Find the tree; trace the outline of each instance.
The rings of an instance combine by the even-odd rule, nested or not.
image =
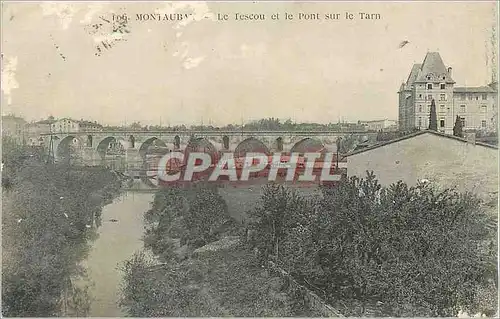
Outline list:
[[[187,197],[189,205],[189,209],[184,212],[183,221],[184,227],[187,232],[183,238],[191,245],[200,247],[212,241],[217,239],[216,230],[230,219],[226,202],[218,192],[219,190],[203,183],[197,184]]]
[[[342,137],[337,140],[337,147],[339,151],[339,153],[344,154],[348,153],[354,150],[358,144],[359,142],[357,137],[353,135],[347,135]]]
[[[83,272],[79,264],[86,256],[89,250],[89,241],[95,234],[93,229],[86,226],[91,223],[93,214],[102,208],[103,201],[92,201],[88,198],[93,191],[102,191],[104,199],[116,192],[120,184],[115,175],[106,170],[84,171],[72,171],[70,178],[60,172],[60,166],[54,167],[45,163],[28,148],[8,143],[3,145],[3,159],[7,164],[12,187],[3,193],[2,228],[2,315],[10,317],[44,317],[61,315],[61,305],[63,291],[67,291],[66,300],[67,310],[75,312],[79,316],[86,316],[89,308],[87,289],[69,284],[69,278],[81,278]]]
[[[432,99],[430,112],[429,121],[429,129],[432,130],[437,131],[437,118],[435,101],[436,100]]]
[[[301,197],[295,192],[291,191],[282,185],[274,184],[268,184],[263,187],[263,193],[261,201],[257,207],[249,213],[251,220],[250,225],[253,235],[251,239],[251,245],[259,250],[262,257],[266,258],[270,255],[279,256],[281,244],[286,235],[286,229],[293,227],[289,225],[301,225],[307,223],[307,219],[302,216],[312,211],[312,205]]]
[[[496,254],[477,248],[484,243],[494,242],[494,220],[481,207],[479,199],[470,194],[460,194],[451,190],[443,190],[424,184],[411,187],[400,181],[383,189],[372,173],[365,178],[352,177],[333,188],[324,188],[322,204],[316,207],[304,205],[301,199],[293,200],[287,192],[276,187],[264,191],[262,204],[257,211],[258,221],[254,227],[259,248],[278,259],[278,264],[327,300],[341,300],[350,304],[348,316],[362,316],[367,308],[376,307],[377,302],[383,302],[384,309],[376,308],[379,316],[455,316],[460,308],[476,314],[481,300],[480,294],[481,288],[495,282],[495,266]],[[494,309],[493,301],[489,307]]]
[[[462,122],[459,116],[457,114],[456,119],[453,129],[453,135],[459,137],[463,137],[463,129]]]

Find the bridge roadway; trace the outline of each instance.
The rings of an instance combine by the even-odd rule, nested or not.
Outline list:
[[[352,136],[360,142],[375,141],[377,132],[355,131],[237,131],[187,131],[91,131],[69,132],[55,132],[41,134],[46,146],[52,145],[52,152],[56,159],[65,158],[70,151],[78,154],[86,164],[93,165],[101,163],[107,156],[111,148],[119,147],[125,156],[125,162],[137,162],[143,160],[150,146],[159,146],[173,151],[186,149],[213,152],[224,151],[241,152],[295,152],[316,151],[320,149],[325,149],[329,151],[336,151],[336,142],[339,137]]]

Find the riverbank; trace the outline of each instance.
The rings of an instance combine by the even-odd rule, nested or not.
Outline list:
[[[3,271],[2,290],[2,312],[4,316],[42,317],[55,316],[84,316],[88,314],[89,298],[87,292],[75,283],[85,276],[85,270],[80,266],[80,262],[85,259],[96,236],[96,228],[92,226],[98,223],[101,210],[107,201],[120,193],[120,180],[105,168],[91,171],[51,165],[32,159],[23,162],[9,173],[9,189],[2,192],[3,201],[2,214],[2,264]]]
[[[303,298],[294,291],[290,291],[282,277],[270,272],[262,266],[260,260],[245,244],[245,231],[243,225],[234,219],[234,214],[222,198],[218,188],[195,188],[189,189],[175,189],[159,190],[155,196],[151,209],[145,215],[145,248],[127,262],[124,271],[123,299],[121,305],[130,316],[150,317],[161,317],[241,316],[245,317],[266,316],[321,316],[303,305]]]

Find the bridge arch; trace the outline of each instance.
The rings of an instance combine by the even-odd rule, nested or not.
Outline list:
[[[142,158],[145,158],[149,147],[154,145],[167,148],[167,144],[162,140],[156,137],[152,137],[150,138],[149,138],[142,143],[139,149],[139,153]]]
[[[196,138],[191,138],[187,145],[184,154],[185,154],[184,159],[185,163],[187,161],[189,157],[189,153],[194,152],[198,152],[207,153],[211,156],[212,163],[216,163],[218,159],[218,151],[216,147],[209,141],[206,138],[200,137]]]
[[[105,158],[106,154],[107,151],[111,143],[116,143],[116,138],[112,136],[108,136],[100,141],[97,146],[97,153],[100,155],[101,159]]]
[[[246,156],[246,153],[250,152],[254,152],[263,153],[267,155],[271,153],[269,149],[264,143],[257,139],[253,137],[249,137],[238,144],[236,148],[235,147],[234,155],[237,159],[237,157],[242,157]]]
[[[72,153],[76,152],[79,148],[81,148],[83,144],[82,142],[77,136],[73,135],[69,135],[60,140],[60,141],[57,146],[56,151],[56,156],[59,158],[64,158],[68,157]]]
[[[305,138],[294,144],[290,151],[292,153],[301,153],[314,152],[318,152],[323,151],[325,147],[324,146],[321,142],[315,139],[311,138]]]

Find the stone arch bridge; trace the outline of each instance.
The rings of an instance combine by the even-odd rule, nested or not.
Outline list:
[[[98,131],[91,132],[47,133],[42,136],[47,147],[52,147],[51,151],[57,162],[69,157],[68,154],[75,154],[86,165],[98,165],[111,156],[119,157],[127,163],[142,162],[150,148],[155,146],[174,151],[192,149],[202,149],[216,152],[235,152],[235,154],[242,154],[246,152],[302,152],[319,150],[324,148],[328,151],[336,151],[336,144],[337,138],[347,136],[354,136],[361,142],[374,141],[377,133],[361,132],[313,131],[167,131]]]

